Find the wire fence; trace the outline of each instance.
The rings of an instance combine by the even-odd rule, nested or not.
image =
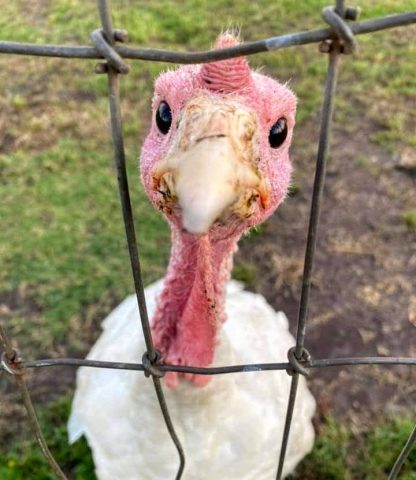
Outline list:
[[[0,53],[70,58],[102,59],[96,66],[96,72],[107,74],[112,137],[119,191],[132,272],[146,347],[141,363],[84,360],[68,358],[25,361],[13,346],[0,322],[0,343],[2,347],[0,370],[14,376],[33,431],[45,457],[58,478],[67,480],[66,476],[55,460],[48,448],[36,415],[24,375],[26,369],[67,365],[141,371],[152,378],[157,398],[168,430],[179,456],[179,466],[175,479],[181,479],[185,468],[185,454],[170,417],[160,380],[166,372],[186,372],[207,375],[277,370],[285,370],[292,377],[285,424],[277,468],[276,480],[281,480],[300,375],[309,376],[309,369],[361,365],[407,365],[416,366],[416,358],[386,357],[362,357],[323,359],[313,359],[304,347],[310,290],[320,209],[324,183],[338,69],[339,55],[353,53],[358,45],[354,36],[416,23],[416,12],[393,15],[362,22],[356,22],[359,12],[357,8],[345,6],[344,0],[335,0],[335,6],[324,7],[322,15],[329,28],[283,35],[224,49],[190,53],[180,53],[163,50],[134,48],[118,45],[127,41],[127,31],[113,29],[109,0],[98,0],[98,9],[102,27],[90,34],[94,46],[79,46],[41,45],[0,41]],[[324,95],[315,175],[310,214],[295,346],[288,350],[288,362],[226,366],[211,368],[189,367],[163,364],[153,344],[146,305],[127,177],[120,108],[119,87],[119,75],[129,73],[129,66],[123,59],[134,59],[185,64],[203,63],[318,42],[320,52],[328,54],[329,58]],[[416,441],[416,430],[415,426],[388,476],[388,480],[396,479],[404,462]]]

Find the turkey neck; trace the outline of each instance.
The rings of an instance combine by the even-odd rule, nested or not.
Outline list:
[[[158,300],[156,311],[152,325],[152,331],[156,348],[160,350],[166,363],[176,363],[185,365],[208,366],[213,360],[218,328],[225,320],[225,288],[231,272],[233,254],[236,250],[238,237],[224,240],[213,240],[209,234],[198,236],[183,233],[173,226],[172,231],[172,247],[169,265],[162,292]]]

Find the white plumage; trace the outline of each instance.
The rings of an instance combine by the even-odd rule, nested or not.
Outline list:
[[[290,378],[285,371],[273,372],[240,373],[215,376],[206,387],[198,388],[183,380],[176,389],[164,389],[171,417],[186,452],[185,480],[271,480],[275,478],[290,386]],[[68,426],[70,442],[74,442],[84,433],[92,450],[98,478],[102,480],[163,480],[175,478],[178,465],[178,456],[167,432],[151,381],[140,372],[81,368],[78,372],[76,393]],[[282,312],[276,313],[260,295],[244,291],[241,284],[231,280],[227,286],[226,305],[227,319],[219,334],[219,344],[216,350],[214,366],[238,364],[287,361],[287,350],[296,343],[288,330],[288,320]],[[129,296],[103,322],[103,332],[88,356],[89,359],[131,362],[140,362],[145,349],[135,296]],[[312,448],[314,435],[311,419],[315,409],[315,401],[306,386],[301,377],[283,475],[290,473],[298,463]],[[162,280],[145,289],[150,319],[156,307],[156,299],[162,288]]]

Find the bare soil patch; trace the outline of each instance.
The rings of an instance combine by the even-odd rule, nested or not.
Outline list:
[[[416,252],[416,233],[406,228],[402,213],[416,206],[416,182],[411,169],[401,168],[403,155],[408,155],[406,148],[391,155],[368,140],[378,127],[370,122],[362,123],[363,116],[356,115],[361,122],[360,130],[348,133],[335,124],[321,214],[306,336],[306,346],[313,358],[373,356],[416,356],[415,304]],[[295,166],[296,191],[265,225],[261,235],[243,240],[236,260],[254,269],[255,278],[251,285],[276,308],[285,312],[290,320],[291,330],[295,334],[314,167],[318,118],[309,120],[296,134],[291,156]],[[321,414],[330,413],[362,426],[388,411],[414,408],[416,396],[416,371],[408,367],[368,367],[329,368],[314,372],[310,384],[319,404]]]

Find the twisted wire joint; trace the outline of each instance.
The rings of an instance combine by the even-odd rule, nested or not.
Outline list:
[[[154,350],[156,354],[156,359],[152,362],[149,357],[148,352],[145,352],[142,357],[142,362],[144,369],[146,377],[153,376],[159,378],[163,377],[166,374],[157,367],[162,364],[162,355],[158,350]]]
[[[296,357],[296,346],[290,348],[287,355],[290,366],[291,367],[287,369],[287,373],[292,376],[296,373],[300,374],[306,377],[308,377],[310,374],[309,370],[304,366],[311,360],[311,356],[307,349],[303,347],[301,358]]]
[[[129,73],[130,69],[129,65],[126,63],[113,47],[114,42],[126,42],[128,35],[126,30],[118,30],[120,29],[113,30],[113,39],[108,39],[103,30],[100,29],[92,31],[91,38],[97,51],[106,59],[106,62],[101,62],[96,65],[95,73],[107,73],[109,66],[120,74],[125,74]]]
[[[356,52],[358,45],[353,32],[346,22],[345,20],[351,20],[355,21],[358,17],[360,12],[358,8],[352,7],[347,7],[343,13],[343,17],[333,6],[328,6],[323,9],[322,14],[324,20],[330,25],[337,37],[340,53],[350,54]],[[325,40],[320,44],[319,49],[322,53],[328,53],[334,48],[334,40]]]
[[[19,354],[18,350],[13,348],[13,354],[10,358],[4,351],[0,358],[0,363],[5,371],[12,375],[23,375],[24,371],[21,365],[22,359]]]

